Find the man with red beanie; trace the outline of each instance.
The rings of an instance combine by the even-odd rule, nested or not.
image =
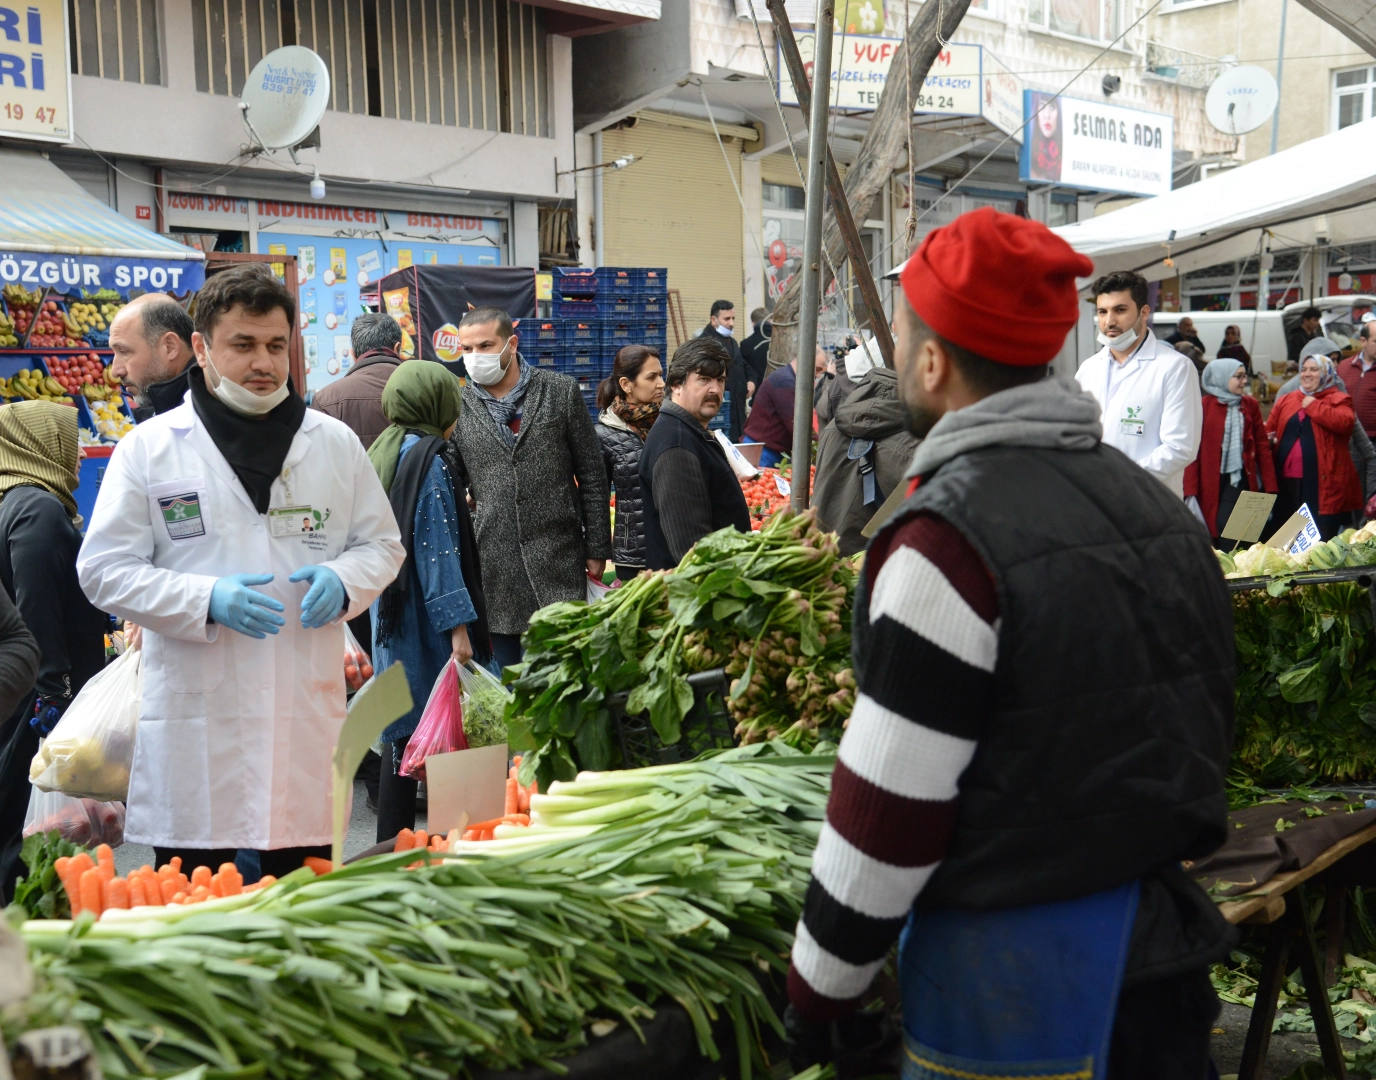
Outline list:
[[[1226,821],[1225,776],[1232,736],[1234,664],[1231,607],[1206,536],[1179,498],[1102,440],[1098,405],[1074,384],[1045,376],[1077,316],[1076,280],[1091,264],[1039,223],[982,208],[928,234],[902,274],[896,354],[897,386],[919,444],[909,471],[909,497],[870,542],[853,615],[857,701],[843,739],[791,962],[787,1023],[795,1065],[844,1057],[874,1037],[873,1015],[855,1010],[897,938],[907,1080],[994,1076],[1204,1080],[1211,1026],[1219,1008],[1206,972],[1228,949],[1231,933],[1210,899],[1180,867],[1223,844]]]

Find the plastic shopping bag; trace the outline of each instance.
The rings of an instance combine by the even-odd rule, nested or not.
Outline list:
[[[84,846],[106,843],[113,847],[120,845],[124,839],[125,805],[119,801],[103,802],[87,798],[75,798],[56,792],[46,792],[33,786],[22,834],[25,838],[33,833],[48,833],[56,829],[64,840]]]
[[[463,725],[468,744],[472,749],[507,743],[506,706],[514,695],[491,672],[471,660],[457,670],[463,691]]]
[[[374,673],[368,654],[359,644],[346,623],[345,628],[344,671],[347,693],[355,693],[361,690]]]
[[[34,786],[46,792],[60,792],[70,796],[107,802],[126,799],[140,705],[142,649],[125,652],[85,685],[44,742],[31,763],[30,778]]]
[[[435,683],[418,725],[407,744],[399,769],[400,775],[424,781],[425,777],[425,760],[430,756],[470,748],[464,731],[462,702],[457,665],[451,658],[445,665]]]
[[[586,588],[586,599],[589,604],[602,600],[614,587],[604,585],[600,580],[588,573]]]

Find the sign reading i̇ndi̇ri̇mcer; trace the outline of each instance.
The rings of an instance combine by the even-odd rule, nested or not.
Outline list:
[[[67,3],[62,0],[0,0],[0,135],[65,143],[72,142],[67,17]]]

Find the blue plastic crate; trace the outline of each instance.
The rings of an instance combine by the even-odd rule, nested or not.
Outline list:
[[[667,299],[664,295],[657,295],[651,296],[647,295],[638,297],[636,301],[639,309],[636,317],[661,321],[665,318]]]
[[[562,344],[562,321],[553,319],[523,319],[518,323],[516,328],[525,351],[533,351],[539,348],[553,349]]]
[[[522,358],[537,368],[550,371],[559,371],[558,359],[559,353],[558,347],[542,345],[530,350],[522,350]]]
[[[594,297],[598,294],[599,282],[596,271],[591,268],[578,267],[574,268],[561,267],[555,269],[554,289],[563,299],[585,299]]]
[[[731,408],[730,391],[726,391],[723,396],[723,402],[717,414],[713,417],[708,426],[709,430],[726,430],[730,427]]]
[[[591,416],[596,419],[599,413],[596,403],[597,390],[582,390],[582,396]]]
[[[566,319],[560,322],[560,335],[557,343],[560,348],[578,347],[583,348],[602,344],[603,330],[600,320],[590,319],[586,320]]]
[[[630,319],[642,317],[643,305],[640,297],[627,294],[617,294],[600,298],[598,304],[603,319]]]
[[[570,375],[581,381],[589,380],[595,382],[602,377],[603,355],[601,347],[596,345],[589,347],[563,347],[556,352],[556,371]]]
[[[663,268],[605,267],[598,269],[599,296],[614,295],[622,296],[665,295],[667,291],[667,270]]]
[[[613,351],[630,344],[643,344],[643,326],[640,320],[624,318],[622,319],[604,319],[601,324],[601,344]]]
[[[642,343],[650,346],[657,347],[663,352],[667,347],[667,325],[666,320],[662,319],[646,319],[641,321],[641,332],[643,339]]]
[[[599,304],[591,300],[561,300],[553,300],[554,315],[560,319],[594,320],[600,316]]]

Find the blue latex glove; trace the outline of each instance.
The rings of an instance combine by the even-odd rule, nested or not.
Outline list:
[[[284,625],[284,618],[276,612],[284,611],[284,606],[277,600],[253,590],[250,586],[267,584],[274,580],[272,574],[240,574],[227,576],[216,581],[212,589],[209,606],[209,615],[214,622],[256,639],[262,639],[269,634],[277,635],[279,626]]]
[[[339,577],[332,569],[323,566],[309,565],[298,569],[290,578],[291,582],[310,581],[311,585],[301,603],[301,625],[307,629],[319,628],[335,620],[343,610],[346,599],[344,587]]]

